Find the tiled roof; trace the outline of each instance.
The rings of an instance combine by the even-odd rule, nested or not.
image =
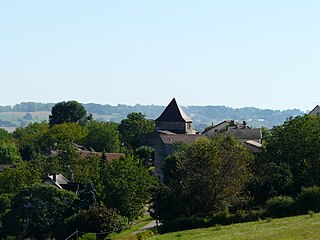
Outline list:
[[[160,132],[160,137],[163,143],[166,144],[172,144],[177,142],[190,143],[199,138],[205,137],[204,135],[198,134],[169,134],[171,135],[165,134],[161,134]]]
[[[80,150],[79,152],[81,157],[84,158],[94,155],[99,156],[97,157],[102,157],[103,153],[104,152],[97,152],[86,150]],[[117,159],[125,157],[125,154],[123,153],[105,153],[105,155],[108,161],[112,161],[113,159]]]
[[[155,121],[158,122],[192,122],[192,121],[186,114],[182,109],[177,103],[174,97],[172,100],[162,113]]]

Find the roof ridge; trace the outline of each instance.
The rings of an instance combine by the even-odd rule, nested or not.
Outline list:
[[[187,122],[192,122],[192,121],[178,104],[175,98],[174,97],[171,101],[161,114],[155,121],[162,122],[182,122],[180,121]]]

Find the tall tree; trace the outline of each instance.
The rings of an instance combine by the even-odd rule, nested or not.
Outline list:
[[[21,188],[25,186],[32,185],[32,184],[41,182],[42,178],[40,171],[33,166],[33,165],[28,162],[22,161],[19,161],[15,162],[15,168],[6,168],[2,171],[0,173],[0,194],[5,193],[15,193]]]
[[[120,133],[121,140],[124,145],[130,148],[135,149],[141,145],[141,141],[143,137],[155,130],[155,126],[154,121],[145,119],[145,117],[142,113],[138,113],[134,112],[127,115],[127,118],[122,120],[118,128]]]
[[[81,104],[76,101],[70,101],[66,102],[64,101],[58,103],[52,107],[51,113],[49,116],[49,122],[50,126],[67,122],[84,123],[92,119],[92,115],[90,114],[88,115],[86,110],[85,109]]]
[[[164,169],[164,186],[161,187],[160,193],[156,199],[157,207],[158,217],[163,220],[171,219],[180,216],[208,216],[215,212],[219,211],[238,204],[242,201],[243,191],[247,182],[249,181],[251,174],[250,166],[252,162],[252,155],[246,148],[231,137],[222,137],[220,136],[213,139],[201,138],[188,145],[181,146],[179,150],[166,159]]]
[[[8,142],[0,141],[0,164],[10,164],[17,160],[21,159],[20,153],[19,152],[15,144]]]
[[[143,165],[140,160],[130,156],[125,157],[127,158],[115,159],[111,163],[107,164],[103,170],[101,175],[104,187],[104,202],[108,208],[114,208],[119,211],[120,215],[128,217],[130,221],[142,214],[143,207],[151,197],[151,188],[156,184],[156,180],[153,174],[149,172],[149,168]]]
[[[73,214],[72,205],[77,198],[75,194],[68,192],[64,190],[60,190],[53,186],[40,184],[42,185],[33,185],[21,189],[13,199],[11,210],[2,218],[3,228],[3,236],[9,235],[18,237],[16,239],[25,239],[29,238],[34,239],[47,239],[52,237],[63,238],[58,234],[61,232],[59,228],[65,218]]]
[[[282,125],[274,127],[271,132],[271,135],[266,138],[266,146],[265,150],[257,163],[256,190],[265,190],[265,192],[258,191],[256,195],[259,198],[264,197],[264,200],[275,195],[285,194],[295,196],[300,192],[302,187],[307,187],[316,185],[320,185],[320,118],[316,116],[307,115],[300,116],[286,120]]]
[[[87,124],[88,135],[84,140],[84,145],[89,146],[95,150],[96,151],[98,151],[103,152],[101,151],[110,152],[118,152],[120,149],[120,139],[119,132],[117,128],[119,126],[115,123],[111,122],[104,122],[92,121]]]

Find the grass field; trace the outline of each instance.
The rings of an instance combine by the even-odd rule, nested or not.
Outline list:
[[[108,237],[113,240],[127,240],[131,237],[143,227],[149,223],[153,219],[148,215],[144,215],[144,216],[140,218],[134,222],[131,227],[119,233],[113,234]]]
[[[311,240],[320,239],[320,213],[314,214],[278,219],[271,219],[254,222],[235,224],[227,226],[219,226],[203,229],[198,229],[171,233],[155,236],[149,239],[151,240],[163,240],[176,239],[187,240],[191,239],[212,240],[261,240],[276,240],[274,239],[283,240]]]

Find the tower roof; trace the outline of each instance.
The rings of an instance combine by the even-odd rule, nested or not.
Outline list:
[[[158,122],[192,122],[192,121],[186,114],[182,109],[177,103],[174,97],[172,100],[162,113],[155,121]]]

